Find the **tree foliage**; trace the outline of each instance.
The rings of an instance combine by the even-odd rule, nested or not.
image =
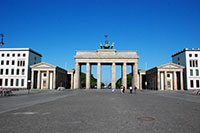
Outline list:
[[[84,88],[86,87],[86,74],[82,72],[81,73],[81,87]],[[91,79],[90,84],[91,82],[91,88],[95,88],[96,85],[97,87],[97,79],[95,78],[94,77],[91,73]],[[101,83],[102,86],[104,86],[104,83]]]
[[[130,74],[127,74],[127,87],[131,86],[132,84],[132,73],[128,73]],[[117,89],[118,87],[119,89],[122,84],[122,79],[121,78],[117,80],[116,85]]]

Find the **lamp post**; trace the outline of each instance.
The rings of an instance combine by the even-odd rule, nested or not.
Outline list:
[[[0,45],[3,46],[4,44],[3,40],[4,34],[0,34],[1,38],[1,40]]]

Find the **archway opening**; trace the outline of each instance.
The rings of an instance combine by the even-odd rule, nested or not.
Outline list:
[[[102,71],[102,84],[101,82],[102,89],[111,89],[111,80],[112,76],[111,78],[112,70],[111,68],[113,67],[111,65],[113,64],[102,64],[102,69],[101,67]]]

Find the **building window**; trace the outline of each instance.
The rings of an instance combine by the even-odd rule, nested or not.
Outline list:
[[[190,85],[192,89],[194,86],[193,80],[190,80]]]
[[[6,54],[2,54],[2,57],[6,56],[4,55]]]
[[[171,82],[169,80],[167,83],[168,88],[171,88]]]
[[[21,79],[21,86],[24,86],[24,79]]]
[[[25,66],[25,61],[23,61],[22,64],[22,66]]]
[[[14,69],[11,69],[11,75],[14,75]]]
[[[22,69],[22,75],[24,75],[25,69]]]
[[[195,54],[195,57],[198,57],[198,54]]]
[[[23,56],[24,57],[27,55],[24,53]]]
[[[19,86],[19,81],[20,80],[16,79],[16,86]]]
[[[36,57],[34,57],[34,60],[36,60]]]
[[[18,57],[20,57],[20,54],[18,54]]]
[[[13,57],[15,57],[15,54],[12,54]]]
[[[46,77],[46,73],[44,73],[43,76]]]
[[[18,61],[17,66],[25,66],[25,61]]]
[[[167,74],[167,77],[170,78],[170,74]]]
[[[9,65],[9,61],[7,59],[6,64],[7,65]]]
[[[193,71],[194,70],[190,69],[190,76],[193,76]]]
[[[193,59],[193,67],[195,67],[195,61]]]
[[[179,65],[180,65],[179,61],[178,64]]]
[[[4,61],[2,59],[1,64],[2,65],[4,65]]]
[[[8,86],[8,79],[5,79],[5,86]]]
[[[19,69],[17,69],[16,74],[17,75],[19,75]]]
[[[178,58],[178,62],[180,60],[179,56]]]
[[[13,61],[12,59],[12,65],[16,64],[15,63],[14,59]]]
[[[0,86],[2,86],[2,79],[0,79]]]
[[[192,57],[192,54],[189,54],[189,57]]]
[[[0,70],[0,75],[3,75],[3,69]]]
[[[10,82],[10,86],[13,86],[13,79],[11,79]]]
[[[9,55],[11,54],[7,54],[7,57],[11,56]]]
[[[46,85],[46,80],[43,80],[43,86],[45,89]]]
[[[199,71],[200,70],[196,69],[196,76],[199,76]]]
[[[198,67],[198,60],[190,60],[190,67]]]
[[[196,80],[196,87],[199,88],[200,87],[199,80]]]
[[[9,73],[9,69],[6,69],[6,75],[10,74]]]

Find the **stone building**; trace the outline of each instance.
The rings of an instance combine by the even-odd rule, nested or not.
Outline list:
[[[139,90],[142,90],[147,88],[146,75],[146,71],[144,70],[140,70],[138,71],[139,77]]]
[[[31,88],[38,89],[57,89],[59,87],[66,87],[64,88],[74,87],[70,85],[69,80],[70,80],[68,75],[69,74],[71,75],[71,79],[72,79],[73,79],[73,74],[75,72],[71,71],[67,72],[67,71],[59,67],[49,64],[43,62],[31,66],[32,73],[31,84]],[[71,84],[73,84],[73,81],[74,80],[71,80],[72,82]]]
[[[147,89],[156,90],[183,90],[183,71],[184,67],[173,63],[169,63],[167,64],[161,65],[146,71],[146,77],[147,85]]]
[[[191,49],[185,48],[185,49],[172,55],[172,61],[173,63],[181,65],[185,67],[184,70],[184,88],[187,89],[200,89],[200,64],[200,48],[196,49]]]
[[[99,49],[96,51],[76,51],[76,55],[74,56],[76,65],[75,66],[74,89],[75,88],[80,88],[80,79],[81,67],[82,65],[86,65],[86,89],[92,88],[90,87],[91,82],[90,84],[91,77],[90,79],[91,73],[91,66],[93,65],[97,65],[97,89],[101,89],[101,83],[102,79],[101,72],[101,66],[104,65],[111,65],[112,67],[112,75],[111,86],[112,88],[116,88],[116,65],[120,65],[121,66],[122,78],[122,84],[126,89],[127,87],[127,65],[133,66],[132,67],[132,83],[133,89],[136,85],[137,89],[139,87],[138,76],[138,62],[139,56],[137,55],[137,51],[118,51],[114,49]]]

